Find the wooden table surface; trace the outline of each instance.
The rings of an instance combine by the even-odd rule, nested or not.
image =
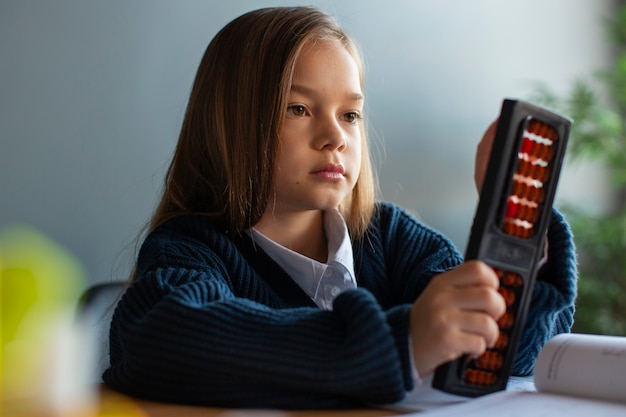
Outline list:
[[[105,389],[101,393],[101,408],[98,417],[221,417],[358,417],[374,417],[397,416],[403,414],[396,411],[386,409],[368,408],[345,410],[309,410],[299,411],[235,409],[231,409],[173,404],[132,398]]]

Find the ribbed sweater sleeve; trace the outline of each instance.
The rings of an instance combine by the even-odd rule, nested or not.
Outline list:
[[[536,358],[540,350],[550,338],[557,334],[569,332],[574,321],[575,301],[577,294],[577,280],[578,276],[576,254],[572,233],[563,215],[556,210],[553,210],[547,236],[548,244],[548,259],[546,264],[539,269],[532,298],[512,372],[517,375],[529,375],[533,372]]]
[[[242,298],[222,299],[206,303],[204,295],[217,289],[199,282],[175,290],[155,303],[147,290],[138,295],[132,289],[128,295],[140,308],[126,309],[128,302],[122,304],[114,325],[119,327],[120,340],[111,343],[112,366],[105,374],[105,380],[114,387],[131,395],[165,401],[233,407],[320,408],[346,406],[364,402],[385,403],[397,401],[405,392],[391,330],[385,316],[369,293],[361,290],[346,292],[337,298],[333,313],[312,308],[272,309]],[[149,277],[153,297],[163,289],[158,288],[160,279],[155,275]],[[162,271],[163,278],[187,271]]]

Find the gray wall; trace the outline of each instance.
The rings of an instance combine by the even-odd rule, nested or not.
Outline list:
[[[92,282],[125,278],[131,258],[133,240],[153,209],[165,169],[175,143],[195,69],[210,38],[228,21],[253,7],[299,4],[295,1],[207,1],[123,0],[101,1],[69,0],[0,0],[0,229],[17,222],[33,225],[72,251],[84,264]],[[610,13],[611,0],[539,0],[341,1],[310,1],[336,16],[360,43],[368,64],[368,111],[374,130],[383,198],[399,202],[431,225],[445,232],[463,250],[476,203],[472,174],[474,149],[485,127],[496,117],[503,97],[526,98],[538,80],[563,93],[575,78],[600,70],[610,57],[600,19]],[[604,199],[596,172],[572,167],[563,174],[558,201],[580,198],[580,178],[593,182],[584,195],[592,206]]]

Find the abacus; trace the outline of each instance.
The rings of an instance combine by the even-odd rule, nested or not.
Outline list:
[[[433,387],[454,394],[474,397],[505,389],[511,370],[533,291],[538,265],[543,255],[546,232],[551,215],[552,204],[571,126],[571,120],[541,107],[523,101],[504,99],[488,164],[465,255],[466,260],[479,259],[493,268],[500,280],[499,291],[506,303],[508,309],[498,322],[500,332],[496,345],[477,358],[466,356],[439,366],[433,378]]]

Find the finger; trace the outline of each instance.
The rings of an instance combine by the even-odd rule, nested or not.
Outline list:
[[[500,330],[496,321],[489,315],[482,313],[475,312],[465,314],[458,324],[461,335],[477,337],[483,341],[482,345],[476,342],[476,340],[472,352],[464,352],[469,354],[482,353],[487,347],[494,346],[497,341]]]
[[[483,262],[478,260],[470,260],[461,265],[456,268],[438,276],[438,280],[442,283],[457,286],[485,286],[496,289],[499,287],[499,280],[494,270]]]
[[[463,311],[472,311],[485,313],[495,320],[499,319],[503,315],[506,310],[506,301],[500,292],[496,289],[484,286],[474,286],[470,287],[465,287],[456,292],[450,300],[450,303],[454,303],[457,307]]]
[[[473,357],[478,357],[484,353],[487,350],[488,346],[487,340],[482,335],[470,332],[459,331],[455,336],[456,343],[454,348],[452,348],[446,358],[448,360],[452,360],[464,355],[469,355]]]
[[[463,354],[469,355],[475,358],[480,356],[485,353],[488,347],[486,340],[482,337],[477,335],[469,334],[465,334],[465,340],[463,345],[465,348]]]

